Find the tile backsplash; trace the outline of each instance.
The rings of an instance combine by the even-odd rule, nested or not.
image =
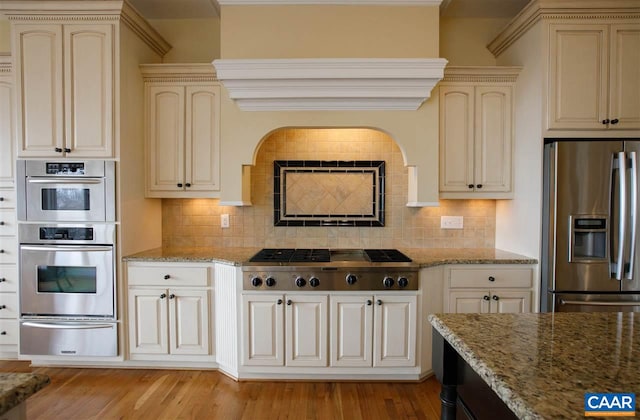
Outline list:
[[[263,139],[256,156],[256,165],[252,167],[252,206],[242,207],[220,206],[218,199],[163,199],[163,246],[292,247],[341,248],[387,248],[410,247],[439,248],[493,248],[495,243],[495,200],[440,200],[440,207],[406,208],[408,178],[401,151],[389,136],[379,130],[363,129],[279,129]],[[273,199],[273,161],[278,160],[384,160],[386,164],[385,227],[300,227],[274,226]],[[459,230],[440,230],[441,215],[464,216],[464,228]],[[230,228],[221,229],[220,214],[230,214]]]

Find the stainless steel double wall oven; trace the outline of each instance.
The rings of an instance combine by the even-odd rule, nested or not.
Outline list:
[[[20,355],[117,356],[117,344],[115,258],[116,221],[115,208],[115,161],[73,161],[17,160],[18,195],[20,290]]]

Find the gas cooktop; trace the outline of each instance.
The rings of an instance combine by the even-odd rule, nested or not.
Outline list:
[[[261,250],[249,260],[250,262],[271,263],[311,263],[353,262],[391,263],[398,262],[412,262],[411,259],[401,252],[395,249],[295,249],[291,248],[279,249],[267,248]]]

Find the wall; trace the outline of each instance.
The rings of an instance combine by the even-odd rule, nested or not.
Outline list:
[[[376,6],[310,5],[285,6],[269,5],[265,6],[222,6],[221,47],[222,57],[226,59],[237,58],[402,58],[438,57],[438,33],[439,7]]]
[[[162,62],[167,63],[197,63],[212,62],[215,58],[220,58],[220,19],[216,18],[210,18],[206,19],[155,19],[148,21],[163,37],[173,48],[163,57]]]
[[[509,21],[509,19],[469,18],[440,18],[440,57],[448,59],[449,65],[458,66],[496,66],[496,60],[491,52],[486,47]]]
[[[256,165],[251,169],[253,207],[220,206],[218,200],[163,199],[163,246],[238,246],[261,247],[371,247],[375,248],[396,247],[421,247],[436,248],[457,247],[470,248],[494,246],[495,221],[495,200],[443,200],[437,208],[406,208],[407,172],[399,146],[385,133],[368,129],[315,129],[311,130],[283,129],[271,134],[263,140],[256,154]],[[368,228],[346,227],[273,227],[273,159],[331,160],[385,160],[387,165],[386,200],[386,227]],[[464,230],[440,230],[440,215],[464,215]],[[231,229],[220,229],[220,216],[223,212],[230,214]]]

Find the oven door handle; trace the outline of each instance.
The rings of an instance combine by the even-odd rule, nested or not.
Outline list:
[[[76,323],[53,323],[27,322],[23,322],[22,325],[36,328],[53,329],[90,329],[109,328],[113,328],[116,324],[110,324]]]
[[[20,248],[22,250],[35,251],[45,251],[56,252],[60,251],[71,252],[97,252],[112,251],[114,247],[110,246],[88,246],[66,245],[45,246],[31,245],[21,245]]]
[[[55,178],[28,178],[27,182],[33,184],[99,184],[104,182],[104,179],[100,178]]]

